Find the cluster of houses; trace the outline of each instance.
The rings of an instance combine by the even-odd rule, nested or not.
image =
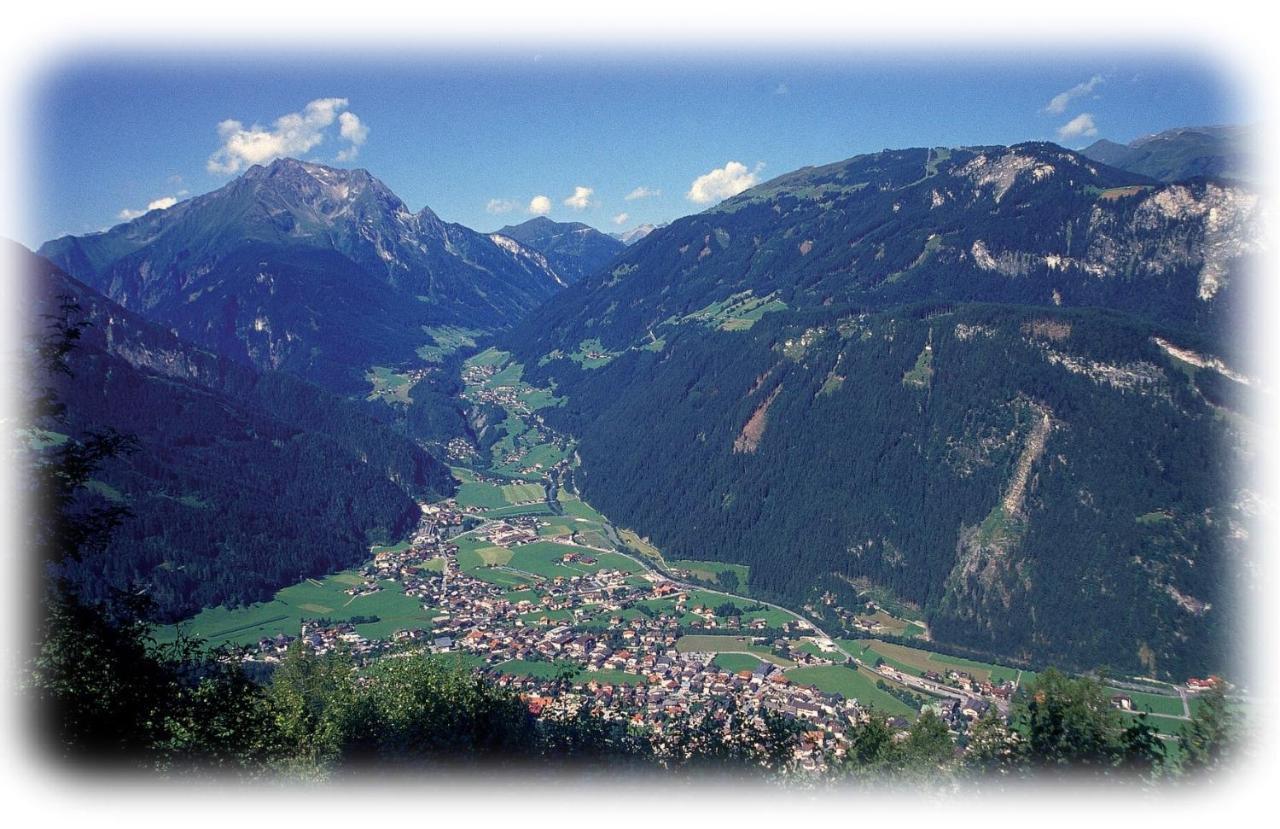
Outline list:
[[[429,630],[402,630],[383,641],[368,641],[351,622],[304,621],[299,638],[318,654],[345,647],[358,657],[373,658],[393,648],[409,647],[437,653],[466,652],[477,670],[522,693],[536,715],[586,707],[602,716],[646,724],[659,733],[671,716],[733,708],[748,715],[769,711],[802,721],[806,727],[799,755],[802,764],[818,764],[825,752],[842,752],[850,726],[866,715],[857,702],[794,683],[766,657],[752,670],[730,671],[716,665],[713,654],[676,647],[689,628],[743,630],[768,628],[764,618],[720,617],[691,591],[652,572],[643,576],[608,568],[539,580],[535,590],[515,592],[460,569],[454,536],[464,517],[453,505],[425,505],[420,525],[407,548],[380,551],[363,571],[364,579],[353,591],[375,590],[380,581],[398,580],[406,594],[437,610]],[[845,657],[803,620],[791,620],[767,637],[743,637],[745,645],[767,648],[800,664],[834,664]],[[925,680],[950,684],[956,695],[935,703],[941,716],[958,728],[982,715],[990,704],[983,696],[1001,697],[1006,688],[975,681],[961,670]],[[539,518],[519,517],[497,523],[485,532],[488,542],[508,548],[538,539]],[[279,636],[261,640],[251,658],[277,662],[295,639]],[[599,556],[591,547],[564,552],[565,564],[596,565]],[[547,676],[528,676],[530,663],[566,665],[565,670],[533,671]],[[796,647],[801,636],[815,646]]]
[[[445,451],[448,458],[453,461],[458,462],[468,462],[474,460],[478,455],[476,448],[470,441],[462,437],[454,437],[445,446]]]
[[[323,620],[302,620],[300,636],[296,637],[280,634],[274,637],[265,637],[258,642],[256,651],[251,650],[244,658],[271,664],[280,662],[294,642],[300,638],[307,648],[316,654],[324,654],[342,648],[359,657],[371,657],[385,649],[384,643],[370,640],[359,634],[352,623],[329,623]]]
[[[520,416],[528,415],[532,412],[525,401],[520,398],[521,386],[509,385],[488,386],[484,385],[497,371],[496,367],[489,365],[483,366],[469,366],[464,369],[463,382],[468,386],[467,395],[477,402],[496,405],[511,411]]]
[[[486,535],[489,541],[495,545],[505,547],[517,546],[538,540],[537,520],[529,516],[522,516],[501,522],[490,528]]]
[[[847,747],[850,728],[867,717],[858,702],[789,681],[782,669],[762,660],[754,670],[729,671],[714,665],[712,653],[680,652],[672,647],[642,653],[623,650],[589,668],[568,679],[547,679],[506,673],[491,669],[487,672],[498,685],[520,691],[534,715],[575,714],[584,707],[603,719],[625,720],[648,727],[661,736],[665,724],[675,717],[731,708],[748,717],[767,711],[805,723],[806,728],[796,756],[803,766],[816,767],[827,750],[839,755]],[[578,638],[565,628],[547,635],[564,641],[560,648],[569,648]],[[617,673],[592,676],[603,670],[622,671],[623,667],[607,668],[611,663],[628,666],[629,679],[621,682]],[[597,643],[583,646],[595,651]]]

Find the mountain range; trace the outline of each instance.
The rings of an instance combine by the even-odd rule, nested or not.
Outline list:
[[[1260,231],[1257,197],[1241,186],[1200,178],[1172,184],[1104,165],[1053,144],[888,151],[786,174],[648,235],[603,271],[569,288],[498,339],[524,363],[526,381],[552,386],[567,402],[546,412],[547,422],[579,439],[579,488],[592,503],[672,556],[749,564],[752,592],[812,609],[838,630],[866,595],[908,604],[924,617],[935,643],[1004,658],[1178,676],[1219,668],[1228,657],[1249,499],[1231,474],[1243,446],[1251,360],[1237,336]],[[590,345],[591,367],[567,357]]]
[[[1020,663],[1112,668],[1178,678],[1224,668],[1231,653],[1251,499],[1233,472],[1246,452],[1257,361],[1237,337],[1260,237],[1259,197],[1190,150],[1198,132],[1126,148],[1090,147],[1114,163],[1050,144],[890,150],[794,171],[636,238],[614,239],[585,225],[536,219],[486,235],[409,208],[371,175],[286,159],[254,168],[222,188],[101,233],[46,242],[32,267],[46,286],[43,309],[61,292],[73,292],[101,324],[66,391],[80,424],[138,422],[155,449],[104,483],[148,516],[117,555],[96,561],[114,583],[151,579],[171,610],[250,599],[399,532],[414,498],[453,487],[444,467],[422,447],[475,439],[453,377],[464,354],[492,343],[516,356],[526,381],[554,390],[558,402],[538,414],[576,443],[574,485],[592,504],[676,558],[748,564],[751,594],[808,610],[834,632],[856,635],[851,611],[872,599],[912,610],[937,648]],[[267,565],[269,522],[255,519],[234,484],[245,473],[244,497],[271,504],[270,484],[289,485],[283,562]],[[414,371],[409,403],[366,401],[372,369]],[[309,529],[334,525],[341,545],[321,555]],[[168,503],[211,505],[197,523]],[[298,468],[299,482],[281,482],[274,468]],[[326,452],[343,474],[324,476]]]
[[[1191,128],[1179,128],[1141,137],[1124,146],[1102,138],[1083,150],[1082,154],[1096,161],[1166,182],[1173,182],[1200,176],[1250,180],[1250,171],[1255,168],[1249,130],[1238,126],[1214,126]]]
[[[508,326],[566,284],[541,254],[506,236],[489,236],[439,219],[428,207],[414,214],[386,186],[363,170],[344,170],[282,158],[266,166],[255,166],[224,187],[96,234],[51,240],[38,253],[126,308],[143,314],[192,342],[253,366],[292,372],[344,393],[360,390],[368,367],[406,362],[443,327],[485,332]]]
[[[559,223],[543,217],[536,217],[520,224],[503,227],[495,234],[514,240],[527,248],[542,254],[553,269],[566,283],[571,284],[600,269],[626,247],[625,243],[580,222]]]

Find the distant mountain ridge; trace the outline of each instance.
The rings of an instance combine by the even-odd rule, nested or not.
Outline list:
[[[1103,138],[1081,151],[1083,155],[1105,164],[1166,182],[1172,182],[1201,177],[1249,180],[1254,169],[1250,142],[1251,132],[1247,128],[1235,126],[1179,128],[1141,137],[1124,146]]]
[[[40,254],[117,302],[216,352],[266,368],[281,368],[345,391],[357,390],[369,365],[405,361],[428,339],[422,328],[449,325],[484,331],[506,327],[564,285],[542,255],[513,241],[504,244],[458,224],[443,222],[428,207],[414,213],[381,182],[364,170],[342,170],[292,159],[279,159],[266,166],[255,166],[221,188],[96,234],[62,237],[42,245]]]
[[[650,223],[644,223],[626,231],[609,233],[611,237],[620,241],[629,246],[639,241],[647,236],[655,230],[667,226],[664,224],[655,225]]]
[[[559,223],[544,217],[536,217],[517,225],[508,225],[497,231],[495,235],[506,237],[542,254],[556,273],[567,283],[571,284],[599,270],[625,248],[625,244],[583,223],[577,222]]]

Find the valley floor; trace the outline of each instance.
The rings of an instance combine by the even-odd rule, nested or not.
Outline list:
[[[500,685],[521,690],[534,712],[588,708],[604,715],[658,728],[666,716],[700,708],[724,706],[777,712],[804,724],[801,762],[817,763],[823,749],[843,746],[848,728],[873,709],[903,729],[925,708],[937,713],[960,735],[990,708],[1007,715],[1011,697],[1034,673],[953,657],[877,638],[851,639],[830,635],[806,614],[747,596],[748,568],[712,561],[668,560],[642,537],[614,525],[571,489],[575,462],[572,441],[549,430],[537,410],[558,403],[552,393],[523,384],[519,365],[491,348],[464,364],[465,399],[499,405],[507,412],[506,433],[485,458],[472,452],[453,470],[462,485],[454,498],[422,506],[422,520],[412,537],[395,546],[374,548],[365,566],[281,590],[274,600],[240,609],[207,609],[180,628],[212,644],[236,647],[245,663],[277,664],[298,637],[317,653],[344,647],[365,661],[408,650],[450,654]],[[1170,744],[1195,703],[1185,689],[1116,683],[1112,704],[1131,716],[1146,712]],[[899,637],[924,632],[923,626],[879,610],[855,622],[861,632]]]

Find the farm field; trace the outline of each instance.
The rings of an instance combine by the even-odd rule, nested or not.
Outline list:
[[[524,483],[517,484],[507,484],[500,487],[501,494],[508,504],[515,505],[530,501],[540,501],[544,499],[544,490],[542,484]]]
[[[423,608],[418,600],[404,595],[398,582],[382,582],[383,589],[376,593],[355,598],[342,592],[363,580],[356,571],[344,571],[321,580],[310,579],[279,591],[273,600],[239,608],[208,608],[181,625],[187,633],[198,636],[211,646],[255,644],[262,637],[282,634],[297,636],[303,619],[328,618],[337,622],[356,616],[377,616],[381,621],[357,625],[356,630],[368,638],[383,638],[400,629],[409,628],[430,629],[435,610]],[[176,636],[176,626],[168,626],[157,631],[157,640],[172,641]]]
[[[753,644],[741,637],[718,635],[695,635],[681,636],[676,643],[676,650],[681,653],[694,652],[702,652],[719,654],[736,652],[751,654],[784,668],[794,667],[795,663],[775,655],[766,646]]]
[[[900,700],[876,687],[875,680],[866,674],[841,665],[826,666],[802,667],[787,671],[786,676],[795,683],[815,687],[827,693],[838,693],[847,698],[857,699],[861,703],[872,706],[884,713],[913,719],[917,712]]]
[[[549,516],[554,515],[544,501],[533,504],[500,507],[486,510],[484,515],[487,519],[515,517],[520,516]]]
[[[487,483],[472,481],[462,481],[456,496],[456,501],[461,508],[477,508],[486,510],[495,508],[504,507],[509,505],[500,487]]]

